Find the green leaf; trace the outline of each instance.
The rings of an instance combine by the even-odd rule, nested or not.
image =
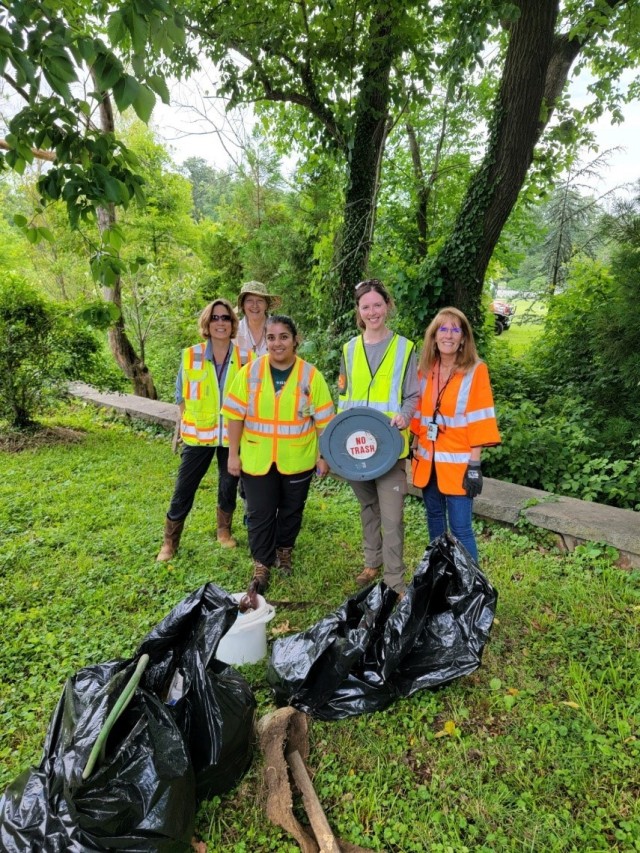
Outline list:
[[[141,86],[135,78],[127,74],[116,83],[113,88],[113,96],[118,108],[121,112],[133,104],[138,96]]]
[[[150,120],[153,109],[155,105],[156,98],[152,90],[145,86],[140,86],[138,94],[133,104],[133,106],[139,118],[146,123]]]
[[[122,12],[118,10],[111,15],[107,23],[107,33],[110,41],[113,45],[118,46],[124,41],[128,34],[128,29],[123,18]]]
[[[26,226],[28,221],[24,215],[20,214],[14,214],[13,219],[15,225],[22,228]]]
[[[110,302],[100,301],[87,304],[75,314],[76,318],[87,323],[95,328],[105,330],[120,318],[120,311],[117,306]]]
[[[156,94],[160,96],[161,100],[166,104],[170,104],[170,93],[165,78],[159,75],[151,75],[147,77],[147,83]]]

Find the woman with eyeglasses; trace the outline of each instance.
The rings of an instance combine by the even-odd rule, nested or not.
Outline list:
[[[481,448],[501,443],[487,366],[479,359],[470,323],[461,311],[451,306],[441,310],[426,329],[419,365],[420,403],[411,425],[414,455],[412,466],[414,487],[422,488],[430,540],[436,539],[448,529],[464,546],[477,563],[478,553],[472,526],[472,499],[482,491]]]
[[[281,301],[280,297],[269,292],[266,285],[258,281],[249,281],[242,285],[238,299],[238,308],[242,315],[238,325],[235,341],[242,349],[253,352],[256,357],[267,354],[266,329],[266,321],[270,311],[277,308]]]
[[[229,445],[226,419],[220,414],[224,396],[243,365],[252,359],[254,355],[231,342],[237,332],[238,320],[230,302],[223,298],[218,298],[204,308],[199,319],[198,328],[204,342],[188,348],[183,351],[176,384],[176,402],[179,406],[181,415],[180,430],[183,446],[176,484],[165,521],[164,541],[156,560],[162,562],[172,559],[177,550],[187,516],[192,508],[197,490],[213,459],[217,457],[218,473],[217,540],[224,548],[235,548],[236,542],[231,533],[232,516],[236,506],[238,477],[228,472]]]
[[[395,307],[391,296],[380,280],[370,279],[360,282],[355,289],[356,319],[362,334],[351,339],[343,349],[338,383],[340,411],[361,407],[372,407],[389,416],[390,424],[402,432],[403,443],[399,458],[389,472],[372,480],[349,482],[359,502],[363,536],[364,568],[355,578],[360,587],[375,582],[383,567],[383,581],[401,596],[406,588],[405,580],[403,507],[407,488],[406,461],[409,451],[409,426],[416,409],[419,397],[415,348],[414,343],[388,329],[387,319]]]

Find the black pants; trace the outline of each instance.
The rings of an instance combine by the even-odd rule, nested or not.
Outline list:
[[[227,468],[229,449],[221,446],[215,447],[209,447],[185,444],[182,450],[181,459],[174,491],[167,515],[170,520],[177,521],[185,518],[192,508],[197,490],[213,459],[217,454],[218,472],[218,506],[226,512],[231,512],[235,509],[238,483],[239,478],[229,474]]]
[[[267,566],[273,566],[276,556],[276,547],[293,547],[301,528],[303,513],[314,469],[295,474],[281,474],[274,463],[265,475],[249,475],[243,472],[242,477],[247,503],[248,538],[252,557]]]

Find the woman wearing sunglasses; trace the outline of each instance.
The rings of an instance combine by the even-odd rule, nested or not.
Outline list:
[[[407,490],[406,461],[409,451],[409,425],[416,409],[419,397],[415,348],[413,343],[388,328],[386,320],[395,307],[391,296],[379,279],[368,279],[355,286],[356,320],[362,334],[351,339],[343,349],[338,385],[339,395],[339,411],[361,407],[372,407],[388,416],[391,424],[402,433],[403,443],[399,458],[393,467],[386,474],[369,481],[349,481],[359,503],[363,535],[364,567],[355,580],[360,587],[375,582],[383,566],[383,582],[402,596],[405,590],[404,535],[403,515],[404,499]]]
[[[441,310],[427,328],[419,364],[420,403],[412,424],[414,458],[412,465],[414,486],[422,488],[430,540],[435,539],[448,529],[464,546],[477,563],[478,557],[477,547],[471,523],[473,498],[482,491],[481,452],[483,447],[499,444],[501,440],[498,430],[487,365],[479,359],[471,327],[465,315],[456,308],[448,307]]]
[[[238,477],[229,473],[227,467],[229,447],[226,419],[220,414],[224,396],[242,366],[253,357],[253,353],[245,351],[231,341],[238,329],[238,319],[229,301],[218,297],[201,312],[198,325],[199,332],[205,342],[184,349],[176,384],[176,400],[181,412],[180,434],[183,442],[182,454],[176,483],[165,521],[164,541],[156,560],[162,562],[172,558],[178,547],[186,518],[192,508],[196,492],[214,457],[217,457],[218,469],[217,540],[225,549],[237,546],[231,534],[231,522],[236,503]]]

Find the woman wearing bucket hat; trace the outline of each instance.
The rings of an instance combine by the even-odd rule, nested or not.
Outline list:
[[[266,285],[258,281],[250,281],[242,284],[238,300],[238,308],[242,315],[235,340],[242,350],[253,352],[256,357],[267,354],[266,331],[266,318],[271,309],[278,307],[281,302],[281,298],[274,294],[269,293]]]

